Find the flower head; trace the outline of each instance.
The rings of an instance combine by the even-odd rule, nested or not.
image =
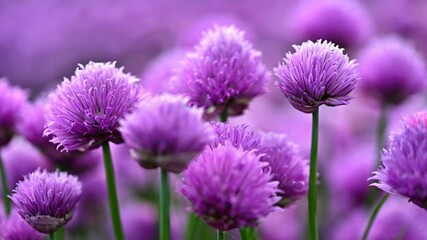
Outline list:
[[[354,88],[359,78],[356,69],[356,65],[354,60],[349,60],[348,56],[343,54],[343,50],[330,42],[318,40],[317,42],[307,41],[298,46],[294,46],[295,53],[287,53],[283,63],[274,69],[275,74],[279,79],[276,83],[290,102],[292,106],[301,111],[307,113],[312,113],[321,105],[335,106],[348,104],[350,99],[353,99],[349,95]]]
[[[82,191],[82,186],[76,177],[58,171],[49,173],[45,170],[38,170],[26,176],[24,180],[18,183],[10,198],[16,206],[16,210],[21,217],[36,230],[42,233],[51,233],[63,226],[72,218],[76,205],[80,198]]]
[[[379,182],[370,184],[390,193],[402,195],[408,197],[410,201],[422,208],[427,209],[427,113],[423,112],[418,112],[403,121],[400,131],[393,134],[390,138],[390,143],[388,149],[383,152],[382,159],[383,167],[376,171],[371,179]]]
[[[359,69],[361,77],[360,85],[360,91],[366,95],[376,100],[382,104],[398,104],[404,101],[412,95],[420,92],[425,88],[427,80],[427,75],[424,61],[420,54],[408,43],[403,40],[396,37],[386,37],[388,38],[377,39],[361,51],[359,59]]]
[[[16,130],[16,126],[21,116],[21,111],[27,99],[27,94],[25,91],[18,87],[11,86],[5,78],[0,78],[0,147],[7,145],[13,136]]]
[[[269,75],[265,67],[261,62],[261,53],[253,49],[251,44],[244,39],[244,33],[233,26],[217,26],[209,31],[205,32],[201,41],[192,53],[188,54],[182,64],[177,70],[176,76],[172,79],[173,91],[190,97],[190,104],[205,108],[205,112],[206,116],[218,116],[225,108],[229,116],[242,114],[251,99],[265,92],[269,79]]]
[[[209,146],[212,148],[214,148],[221,144],[222,146],[227,142],[231,143],[234,147],[239,148],[245,151],[254,150],[258,149],[260,142],[260,136],[255,132],[248,129],[248,126],[243,124],[234,126],[228,123],[212,122],[211,124],[213,128],[215,137],[210,143]]]
[[[44,135],[53,135],[52,142],[67,151],[76,150],[85,150],[99,147],[103,141],[111,141],[115,143],[119,143],[123,142],[118,128],[120,119],[125,115],[133,111],[139,99],[139,84],[137,79],[130,75],[123,73],[123,68],[116,68],[115,63],[98,63],[90,62],[85,66],[80,64],[71,80],[65,79],[55,92],[50,95],[48,104],[46,107],[46,119],[47,125]]]
[[[196,160],[192,162],[184,173],[181,185],[178,189],[184,197],[192,203],[192,208],[195,213],[200,216],[212,227],[222,230],[230,230],[230,229],[257,225],[259,219],[264,217],[275,210],[274,206],[280,198],[276,196],[278,182],[272,181],[272,175],[264,168],[268,165],[260,161],[258,156],[252,152],[234,148],[231,144],[227,143],[226,145],[220,145],[216,148],[212,149],[208,148],[198,156]]]
[[[12,211],[11,215],[7,218],[9,219],[3,221],[0,225],[0,239],[5,240],[40,240],[44,239],[43,236],[26,223],[15,211]]]
[[[261,145],[259,153],[262,154],[260,160],[269,164],[269,168],[273,176],[273,180],[279,182],[278,188],[282,191],[278,195],[283,199],[277,204],[283,208],[304,196],[308,190],[308,185],[309,165],[307,160],[303,158],[297,146],[288,140],[285,135],[274,133],[264,133],[262,136]]]
[[[150,169],[160,167],[172,172],[180,172],[185,169],[190,161],[203,150],[211,138],[211,129],[208,123],[205,123],[202,118],[202,110],[188,107],[187,100],[179,96],[164,95],[148,97],[143,100],[137,110],[122,121],[120,131],[122,132],[125,143],[130,147],[132,156],[142,167]]]

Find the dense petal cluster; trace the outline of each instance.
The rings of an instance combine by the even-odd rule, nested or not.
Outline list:
[[[115,143],[119,143],[123,142],[120,134],[118,130],[120,120],[124,115],[133,111],[139,99],[139,80],[131,75],[123,73],[123,68],[116,68],[115,63],[100,63],[90,62],[85,66],[80,64],[71,80],[65,79],[55,92],[50,95],[45,114],[47,125],[45,135],[52,135],[53,137],[51,141],[67,151],[76,150],[85,150],[99,147],[103,141],[111,141]]]
[[[254,150],[258,149],[260,142],[260,136],[255,132],[249,129],[247,125],[242,124],[233,126],[233,125],[227,123],[213,122],[210,124],[212,125],[215,137],[213,139],[209,144],[210,148],[214,148],[221,144],[222,146],[227,142],[231,143],[234,147],[239,148],[245,151]]]
[[[0,78],[0,147],[8,144],[15,132],[17,123],[20,120],[22,108],[24,106],[27,99],[27,94],[25,91],[18,87],[11,86],[8,81],[4,78]]]
[[[203,121],[202,115],[203,113],[202,109],[192,107],[188,107],[188,100],[182,97],[165,94],[160,96],[148,97],[143,100],[137,110],[122,121],[120,131],[122,132],[124,140],[131,150],[131,155],[142,167],[150,169],[160,167],[172,172],[180,172],[185,169],[189,162],[204,149],[211,139],[212,135],[211,128],[209,124]]]
[[[261,156],[260,160],[269,164],[269,169],[273,176],[273,180],[279,182],[279,188],[282,192],[278,194],[282,198],[278,204],[279,206],[284,207],[305,196],[308,190],[308,185],[309,167],[308,160],[303,158],[297,146],[288,140],[285,135],[274,133],[265,133],[262,135],[261,146],[259,152]]]
[[[5,240],[40,240],[44,239],[43,235],[42,235],[25,222],[15,211],[12,211],[11,215],[5,220],[0,223],[0,239]]]
[[[208,148],[193,161],[183,175],[183,179],[178,189],[184,197],[192,203],[192,208],[195,213],[200,216],[212,227],[222,230],[228,230],[236,228],[251,226],[256,226],[259,219],[264,217],[276,209],[274,206],[281,198],[276,196],[278,182],[272,181],[272,175],[264,168],[268,165],[260,161],[258,156],[252,152],[234,148],[231,144],[225,144],[213,149]]]
[[[261,53],[253,49],[252,45],[244,39],[244,33],[233,26],[217,26],[209,31],[205,32],[201,41],[196,47],[194,51],[188,54],[178,69],[176,74],[172,80],[173,91],[188,96],[191,104],[205,108],[207,116],[216,116],[226,108],[229,116],[242,114],[251,99],[265,92],[269,79],[269,75],[265,67],[261,61]]]
[[[379,181],[376,183],[370,184],[387,192],[402,195],[407,197],[414,203],[422,208],[427,209],[427,112],[418,112],[403,121],[400,131],[393,134],[390,138],[390,144],[387,150],[383,151],[382,161],[383,167],[376,171],[371,179]]]
[[[82,193],[82,186],[76,177],[58,171],[49,173],[45,170],[38,170],[26,176],[24,180],[18,183],[12,194],[11,199],[15,205],[16,210],[21,217],[36,230],[43,233],[51,233],[63,226],[72,218],[73,213]]]
[[[295,53],[287,53],[283,63],[279,64],[278,68],[274,69],[275,74],[280,79],[275,83],[281,90],[295,108],[306,113],[312,113],[321,105],[335,106],[348,104],[350,99],[353,99],[349,95],[355,87],[359,78],[354,60],[349,60],[348,56],[343,53],[344,50],[330,42],[318,40],[317,42],[308,41],[294,47]]]
[[[425,63],[421,55],[407,42],[397,37],[386,37],[374,41],[361,51],[359,58],[359,69],[361,77],[360,86],[360,90],[363,94],[376,100],[382,104],[398,104],[404,101],[409,97],[424,90],[427,82],[427,75],[425,67]]]

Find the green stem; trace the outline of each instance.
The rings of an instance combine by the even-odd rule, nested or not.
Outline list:
[[[201,224],[201,219],[194,214],[195,213],[190,212],[188,218],[187,226],[184,239],[189,240],[196,240],[197,229],[198,229]]]
[[[368,236],[369,232],[376,217],[379,211],[388,198],[389,196],[388,192],[387,194],[384,195],[375,207],[370,217],[367,225],[364,231],[362,238],[362,240],[366,240]]]
[[[227,122],[228,116],[228,108],[226,107],[225,106],[223,110],[220,114],[220,122],[224,122],[223,123]]]
[[[225,240],[225,232],[220,230],[217,230],[217,240]]]
[[[5,212],[7,216],[9,216],[11,209],[10,199],[8,198],[9,190],[8,186],[6,173],[5,168],[3,163],[3,159],[1,157],[1,151],[0,153],[0,174],[3,194],[3,203]]]
[[[63,240],[64,238],[64,228],[62,227],[60,228],[57,230],[56,229],[55,235],[55,239],[58,240]]]
[[[159,215],[160,223],[160,240],[169,240],[170,238],[170,193],[169,186],[168,173],[166,170],[161,168],[160,189],[160,196]]]
[[[114,169],[112,161],[111,153],[108,141],[106,141],[104,141],[102,147],[104,159],[104,164],[107,183],[108,196],[110,212],[112,221],[113,228],[116,240],[124,240],[124,236],[120,216],[120,212],[115,181]]]
[[[241,240],[256,240],[258,239],[257,234],[255,230],[256,229],[251,227],[247,227],[245,228],[241,228],[239,229],[240,235]]]
[[[49,234],[49,239],[51,240],[55,240],[55,234],[56,233],[52,232],[50,233]]]
[[[385,135],[388,123],[388,121],[389,107],[386,105],[382,107],[380,111],[381,111],[379,120],[377,128],[377,139],[376,159],[377,165],[380,165],[381,161],[381,156],[382,150],[384,146],[385,140]]]
[[[317,165],[318,143],[318,136],[319,108],[313,112],[312,117],[312,135],[310,157],[310,165],[309,182],[308,205],[308,215],[309,237],[310,240],[318,240],[317,211]]]

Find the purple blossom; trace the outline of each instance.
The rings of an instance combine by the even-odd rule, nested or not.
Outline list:
[[[252,227],[256,226],[259,220],[275,210],[274,205],[281,199],[275,195],[279,191],[277,188],[278,182],[272,181],[272,176],[269,171],[265,171],[266,163],[261,162],[259,157],[251,151],[245,151],[235,148],[229,143],[213,149],[208,148],[191,163],[188,168],[183,174],[182,183],[178,186],[178,190],[185,198],[191,202],[193,211],[204,219],[210,226],[224,231],[236,228],[251,226]]]
[[[259,152],[261,156],[260,160],[269,164],[269,169],[273,177],[273,181],[278,181],[279,185],[278,187],[281,191],[278,195],[282,198],[278,204],[280,207],[285,207],[306,195],[308,190],[308,185],[309,167],[308,160],[304,159],[297,146],[288,140],[285,135],[274,133],[265,133],[262,135],[261,146]]]
[[[55,92],[49,96],[49,102],[46,108],[46,118],[47,126],[44,134],[53,136],[51,142],[58,144],[58,148],[61,148],[66,151],[78,150],[82,151],[99,147],[103,141],[111,141],[115,143],[121,143],[123,140],[118,129],[120,120],[124,115],[132,112],[139,100],[139,93],[140,91],[138,79],[128,74],[123,73],[123,68],[116,68],[115,62],[99,63],[89,62],[86,66],[80,65],[76,70],[75,75],[71,77],[71,80],[65,79]]]
[[[11,86],[6,78],[0,78],[0,147],[7,145],[12,138],[16,130],[16,126],[21,116],[21,111],[27,99],[27,93],[20,88],[19,87]]]
[[[244,39],[244,33],[233,26],[216,26],[211,30],[204,33],[202,39],[192,52],[188,54],[182,64],[177,70],[176,76],[172,80],[173,91],[190,97],[190,104],[205,108],[207,117],[214,117],[226,109],[229,116],[242,114],[251,99],[266,92],[269,75],[265,67],[261,62],[261,53],[253,49],[252,45]]]
[[[274,69],[275,75],[280,79],[275,83],[281,90],[295,108],[306,113],[312,113],[320,106],[324,104],[331,106],[347,105],[352,97],[349,95],[355,87],[359,77],[356,71],[356,65],[354,60],[349,60],[348,56],[343,53],[344,49],[342,49],[330,42],[318,40],[317,42],[307,41],[298,46],[294,44],[295,53],[287,53],[283,63]]]
[[[427,112],[418,112],[409,117],[405,118],[399,131],[391,135],[388,149],[383,152],[382,159],[383,166],[378,170],[374,172],[374,176],[370,180],[378,180],[370,186],[375,186],[387,192],[408,197],[410,201],[422,208],[427,209],[427,145]]]
[[[239,148],[245,151],[254,150],[258,149],[260,144],[260,136],[255,132],[249,129],[248,130],[248,125],[243,124],[234,126],[228,123],[212,122],[211,124],[213,128],[215,137],[210,143],[209,146],[212,148],[214,148],[221,144],[223,146],[226,142],[230,142],[234,147]]]
[[[359,55],[359,67],[361,78],[360,85],[360,90],[363,94],[376,100],[382,104],[397,104],[401,103],[414,94],[422,92],[425,89],[427,77],[424,60],[420,54],[407,42],[397,37],[386,37],[374,41],[362,50]]]
[[[19,215],[36,230],[42,233],[51,233],[62,227],[72,218],[76,205],[80,198],[82,191],[82,186],[76,177],[67,174],[67,173],[58,171],[49,173],[45,170],[38,170],[26,176],[24,180],[18,183],[10,198],[13,202]]]
[[[172,172],[180,172],[184,170],[192,159],[203,150],[211,138],[211,129],[208,123],[203,122],[201,109],[187,107],[187,100],[179,96],[167,95],[159,95],[161,96],[146,97],[135,112],[127,117],[122,121],[120,130],[126,143],[131,150],[132,157],[143,167],[149,169],[160,167]]]
[[[11,215],[5,220],[0,223],[0,239],[5,240],[41,240],[45,238],[30,226],[14,211],[12,211]]]

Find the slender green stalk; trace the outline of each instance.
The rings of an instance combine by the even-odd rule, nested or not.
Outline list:
[[[170,238],[170,193],[168,176],[168,172],[165,170],[161,168],[160,189],[160,203],[159,207],[160,231],[160,240],[169,240]]]
[[[257,234],[255,230],[256,229],[251,227],[247,227],[245,228],[241,228],[239,229],[240,235],[241,240],[256,240],[258,239]]]
[[[1,156],[1,151],[0,154],[0,173],[2,188],[3,194],[2,192],[3,197],[4,209],[7,216],[10,214],[11,208],[10,199],[8,198],[9,190],[7,180],[6,172],[4,167],[3,160]]]
[[[64,238],[64,228],[63,227],[59,228],[59,229],[55,231],[55,239],[58,240],[63,240]]]
[[[368,236],[369,232],[376,217],[379,211],[388,198],[389,196],[388,192],[387,194],[384,195],[378,203],[373,210],[373,211],[370,217],[367,225],[364,231],[362,238],[362,240],[366,240]]]
[[[225,106],[223,110],[220,114],[220,122],[224,122],[223,123],[227,122],[228,116],[228,108],[226,107]]]
[[[389,107],[386,105],[382,107],[381,110],[380,116],[377,128],[377,147],[376,151],[377,155],[376,154],[377,165],[380,165],[381,160],[381,156],[382,150],[384,146],[385,140],[385,135],[388,123]]]
[[[49,233],[49,239],[51,240],[55,240],[55,233],[53,232],[51,233]]]
[[[201,224],[201,219],[194,214],[195,213],[190,212],[188,218],[187,226],[184,238],[182,239],[191,240],[196,240],[197,230]]]
[[[317,165],[318,143],[318,132],[319,112],[319,108],[312,113],[312,137],[311,141],[310,162],[309,184],[308,203],[308,216],[309,238],[311,240],[318,240],[317,212]]]
[[[103,153],[104,159],[104,164],[107,183],[108,196],[110,212],[115,236],[115,240],[124,240],[124,236],[120,216],[120,212],[115,181],[114,169],[109,144],[106,140],[102,146]]]
[[[225,232],[220,230],[217,230],[217,240],[225,240]]]

